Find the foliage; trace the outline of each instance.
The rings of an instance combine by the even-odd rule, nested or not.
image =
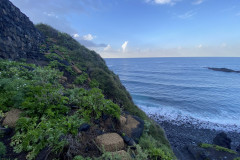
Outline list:
[[[133,153],[135,158],[135,159],[140,160],[147,160],[148,158],[148,153],[146,151],[142,150],[142,149],[140,145],[136,145],[136,153]]]
[[[68,109],[65,105],[67,102],[68,98],[64,96],[62,96],[63,89],[61,88],[55,88],[53,85],[49,84],[45,84],[41,86],[29,86],[28,89],[29,90],[26,94],[26,97],[22,104],[21,108],[25,110],[26,110],[26,114],[30,116],[39,116],[46,115],[50,117],[58,116],[60,114],[67,113]]]
[[[58,59],[59,60],[63,60],[63,58],[57,54],[56,53],[53,53],[46,55],[46,59],[47,58],[50,60],[54,60]]]
[[[233,160],[240,160],[240,157],[236,157],[238,158],[234,158]]]
[[[91,160],[91,158],[85,158],[79,155],[77,156],[75,156],[73,160]]]
[[[18,120],[16,129],[16,133],[12,138],[12,140],[11,145],[14,146],[14,151],[17,153],[21,153],[19,152],[25,151],[29,152],[27,156],[27,159],[34,159],[41,150],[46,147],[50,147],[52,151],[58,152],[62,150],[62,149],[66,143],[66,141],[64,141],[64,135],[70,133],[74,135],[78,134],[78,129],[80,126],[84,121],[80,119],[77,115],[73,115],[73,116],[64,117],[64,116],[57,118],[52,119],[48,119],[45,117],[41,118],[39,123],[38,124],[39,119],[37,117],[33,118],[29,118],[23,117]]]
[[[6,154],[6,145],[5,147],[4,143],[0,142],[0,158]]]
[[[88,78],[88,74],[86,73],[82,73],[80,76],[76,77],[75,81],[73,82],[78,85],[82,85],[87,82]]]
[[[172,160],[172,156],[169,154],[171,153],[165,152],[160,148],[152,148],[148,150],[148,153],[152,160],[153,159],[158,159],[159,158],[163,160]]]
[[[139,144],[142,148],[148,155],[151,159],[156,159],[160,158],[164,160],[170,160],[174,159],[173,155],[171,155],[171,152],[169,152],[168,148],[167,148],[163,145],[162,144],[157,142],[157,140],[155,140],[152,136],[147,134],[148,133],[144,133],[142,137],[140,139]]]
[[[212,148],[218,151],[222,151],[234,154],[237,154],[237,152],[235,152],[235,151],[221,146],[215,145],[204,143],[203,143],[199,145],[200,147],[205,148]]]
[[[97,119],[101,118],[103,114],[109,115],[113,117],[118,118],[120,117],[120,110],[119,106],[115,104],[110,100],[106,100],[100,89],[94,88],[88,91],[80,88],[74,88],[76,89],[68,90],[66,94],[69,95],[69,101],[71,105],[75,105],[79,107],[78,114],[82,116],[86,121],[90,121],[91,119],[92,118]]]
[[[63,74],[56,70],[51,70],[50,68],[46,67],[37,67],[34,65],[23,63],[8,61],[6,61],[0,60],[0,110],[7,111],[8,111],[10,107],[12,107],[19,108],[24,100],[26,94],[29,90],[29,86],[41,85],[47,83],[53,84],[56,86],[58,79]]]
[[[89,86],[92,88],[99,88],[99,82],[98,84],[97,80],[93,79],[92,81],[91,79]]]

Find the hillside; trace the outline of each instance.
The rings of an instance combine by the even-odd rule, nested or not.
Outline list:
[[[34,26],[30,20],[7,0],[0,3],[0,11],[3,16],[0,20],[0,58],[0,108],[1,130],[0,155],[3,159],[73,159],[77,160],[82,159],[119,159],[157,159],[173,159],[174,156],[162,129],[154,122],[147,117],[133,102],[130,95],[120,81],[117,75],[110,71],[106,65],[104,60],[96,53],[86,48],[80,44],[69,35],[58,31],[47,25],[41,24]],[[104,136],[111,137],[110,142],[103,140]]]

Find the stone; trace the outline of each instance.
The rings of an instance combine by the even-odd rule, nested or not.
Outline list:
[[[96,145],[97,143],[98,147],[103,148],[103,150],[108,152],[112,152],[116,151],[121,150],[124,148],[124,142],[121,136],[116,133],[107,133],[96,137]]]
[[[120,116],[120,125],[123,126],[125,125],[127,120],[124,116]]]
[[[139,140],[142,135],[144,128],[144,121],[139,118],[136,116],[128,115],[126,121],[125,125],[123,126],[122,127],[123,132],[127,134],[129,137],[133,138],[134,141],[138,143]]]
[[[90,125],[86,123],[82,124],[78,129],[79,132],[85,132],[89,130],[90,129]]]
[[[123,138],[123,139],[125,143],[129,146],[134,146],[136,144],[134,140],[128,136],[126,135],[121,137]]]
[[[36,158],[36,160],[47,160],[49,156],[50,152],[51,154],[51,149],[48,147],[46,147],[42,149],[39,153]]]
[[[73,65],[72,68],[77,74],[82,74],[82,72],[77,66]]]
[[[131,160],[131,158],[129,154],[124,150],[120,150],[120,151],[113,152],[111,153],[114,160],[114,158],[121,158],[121,160]]]
[[[0,127],[0,133],[3,133],[5,135],[10,135],[13,131],[13,129],[12,128],[8,128]]]
[[[236,150],[240,155],[240,145],[238,145],[236,149]]]
[[[60,83],[64,83],[67,82],[68,78],[64,76],[62,76],[59,81]]]
[[[17,120],[20,118],[20,114],[23,112],[18,109],[13,109],[8,112],[6,114],[2,124],[3,126],[7,126],[11,128],[14,128],[16,125]]]
[[[226,148],[231,149],[231,142],[232,142],[230,138],[227,137],[226,133],[222,132],[218,134],[217,135],[213,140],[213,144],[221,146]]]

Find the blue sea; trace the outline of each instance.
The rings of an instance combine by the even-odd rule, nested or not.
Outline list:
[[[119,76],[121,81],[130,93],[136,105],[148,114],[151,115],[161,121],[168,121],[180,125],[188,123],[194,124],[196,126],[202,128],[240,132],[240,73],[229,73],[210,70],[205,67],[227,68],[235,70],[240,70],[240,58],[130,58],[128,59],[105,59],[106,62],[109,68]]]

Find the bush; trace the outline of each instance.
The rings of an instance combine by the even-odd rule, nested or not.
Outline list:
[[[65,105],[66,103],[67,105],[68,98],[64,96],[62,96],[63,89],[61,88],[56,88],[50,84],[45,84],[41,86],[32,86],[32,85],[28,87],[28,92],[26,93],[26,97],[21,106],[21,109],[27,110],[24,112],[29,116],[36,116],[40,117],[44,115],[46,115],[50,117],[55,117],[61,114],[67,113],[68,109]]]
[[[73,160],[91,160],[91,158],[85,158],[79,155],[77,156],[75,156]]]
[[[50,119],[43,117],[40,119],[36,118],[38,117],[33,118],[29,118],[23,117],[18,120],[16,128],[16,133],[12,138],[12,140],[11,145],[14,146],[14,152],[19,153],[23,151],[29,152],[27,156],[27,159],[34,159],[42,149],[46,147],[50,147],[52,152],[60,152],[63,148],[66,143],[67,142],[63,139],[65,135],[70,134],[77,135],[79,126],[85,122],[79,117],[75,114],[75,115],[66,117],[62,116],[58,118]]]
[[[203,143],[199,145],[200,147],[205,148],[212,148],[218,151],[222,151],[234,154],[237,154],[237,152],[235,152],[235,151],[221,146],[215,145],[204,143]]]
[[[111,100],[106,100],[100,89],[94,88],[88,91],[84,89],[76,88],[75,89],[69,90],[65,94],[69,96],[69,99],[70,105],[75,105],[79,107],[78,114],[80,114],[85,120],[89,122],[92,119],[97,119],[101,118],[103,114],[104,114],[117,118],[121,117],[120,116],[120,107],[112,102]]]
[[[0,142],[0,158],[6,154],[6,145],[5,147],[4,143]]]
[[[88,74],[86,73],[82,73],[80,76],[76,77],[75,81],[73,82],[78,85],[82,85],[87,82],[88,78]]]

